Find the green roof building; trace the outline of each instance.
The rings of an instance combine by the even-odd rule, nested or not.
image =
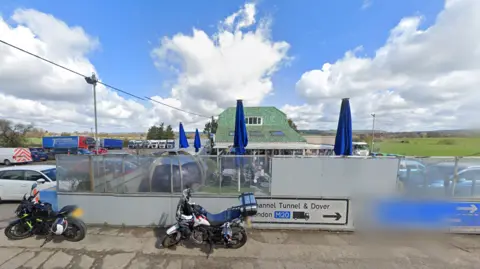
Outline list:
[[[308,148],[307,142],[302,136],[289,126],[287,115],[275,107],[244,107],[244,111],[246,120],[249,141],[247,149],[303,149]],[[215,137],[216,148],[227,148],[233,145],[234,134],[235,116],[236,111],[235,107],[230,107],[220,114],[218,120],[218,125]]]

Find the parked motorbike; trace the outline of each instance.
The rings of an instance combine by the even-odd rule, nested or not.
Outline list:
[[[67,241],[76,242],[83,240],[85,238],[87,229],[86,224],[78,218],[82,216],[82,210],[74,205],[67,205],[57,212],[53,211],[51,203],[37,202],[34,200],[38,193],[32,194],[33,190],[37,187],[37,183],[33,183],[29,197],[25,194],[20,204],[15,211],[18,218],[10,223],[4,230],[5,236],[11,240],[19,240],[27,238],[33,235],[42,235],[46,236],[45,241],[42,246],[51,239],[55,235],[64,237]]]
[[[167,230],[166,235],[162,242],[163,247],[168,248],[172,247],[184,240],[192,239],[192,241],[198,244],[203,243],[203,238],[201,234],[199,238],[197,233],[193,232],[197,226],[204,225],[209,225],[209,223],[206,219],[206,217],[200,214],[196,215],[193,208],[196,205],[190,201],[191,193],[192,192],[190,188],[186,188],[182,193],[182,197],[181,197],[177,206],[176,217],[177,223],[171,227]]]
[[[191,193],[191,189],[186,189],[178,205],[185,207],[184,214],[178,217],[179,210],[177,210],[177,219],[181,220],[167,230],[167,234],[162,243],[163,246],[167,248],[178,244],[182,238],[186,239],[191,238],[195,243],[199,244],[208,243],[212,252],[214,245],[222,244],[229,248],[237,249],[245,245],[247,241],[247,234],[243,226],[244,222],[249,223],[249,218],[257,213],[257,204],[253,193],[242,193],[239,197],[242,205],[232,207],[218,214],[212,214],[207,211],[201,206],[194,203],[190,202]]]

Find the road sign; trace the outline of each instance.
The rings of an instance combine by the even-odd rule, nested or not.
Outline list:
[[[460,227],[473,227],[480,226],[480,202],[436,201],[423,201],[401,200],[384,200],[377,204],[377,208],[376,212],[378,224],[398,227],[415,225],[422,226],[422,228],[437,228]]]
[[[349,200],[345,199],[331,199],[297,198],[257,197],[258,208],[258,212],[252,219],[252,223],[286,224],[328,225],[346,225],[348,221]]]

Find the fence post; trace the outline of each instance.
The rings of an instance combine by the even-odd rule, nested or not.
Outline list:
[[[456,183],[458,180],[458,164],[459,158],[457,155],[455,158],[454,172],[454,176],[452,184],[451,196],[454,197],[455,193]]]
[[[272,174],[272,170],[273,158],[272,158],[267,155],[266,154],[267,161],[266,159],[266,163],[268,163],[268,171],[270,180],[269,181],[269,194],[271,197],[272,193],[272,183],[273,179]]]
[[[89,167],[90,183],[90,190],[91,192],[95,192],[94,175],[94,169],[93,165],[92,156],[88,156],[89,162]]]
[[[218,183],[219,181],[219,193],[221,193],[221,189],[223,177],[222,174],[223,174],[221,168],[222,170],[221,161],[222,160],[219,155],[217,155],[217,163],[219,178]]]
[[[152,191],[152,182],[153,176],[150,176],[147,166],[146,166],[142,164],[143,169],[145,169],[145,170],[148,175],[149,189],[150,194]],[[152,163],[156,163],[156,160],[162,158],[160,157],[154,157],[153,161],[152,162]],[[141,163],[140,162],[138,155],[137,156],[137,163]],[[156,167],[153,168],[154,170],[153,174],[155,174],[155,171]]]
[[[126,155],[122,155],[121,167],[122,179],[121,186],[122,190],[121,193],[125,193],[125,188],[126,190],[125,183],[125,159]]]
[[[180,185],[180,192],[183,191],[183,190],[185,187],[183,183],[183,175],[182,164],[180,160],[180,156],[178,155],[174,157],[177,158],[177,159],[179,166]],[[173,172],[172,174],[172,179],[173,177]]]
[[[474,174],[472,181],[472,185],[471,192],[470,196],[473,197],[475,197],[475,193],[476,185],[478,174]]]
[[[171,190],[171,194],[175,193],[174,192],[173,173],[173,162],[170,161],[170,176]]]
[[[103,191],[104,193],[107,192],[107,180],[106,173],[107,175],[106,170],[106,157],[104,154],[102,159],[103,167],[103,171],[104,191]]]

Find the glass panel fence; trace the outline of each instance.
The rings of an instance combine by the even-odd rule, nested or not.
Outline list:
[[[125,193],[179,193],[187,186],[193,188],[195,193],[207,194],[212,193],[217,194],[221,193],[230,194],[248,191],[254,192],[260,195],[269,195],[271,181],[270,164],[269,159],[264,156],[210,156],[202,155],[198,156],[192,155],[140,156],[125,154],[126,155],[115,154],[117,155],[73,156],[62,155],[57,157],[58,183],[59,190],[65,192]]]

